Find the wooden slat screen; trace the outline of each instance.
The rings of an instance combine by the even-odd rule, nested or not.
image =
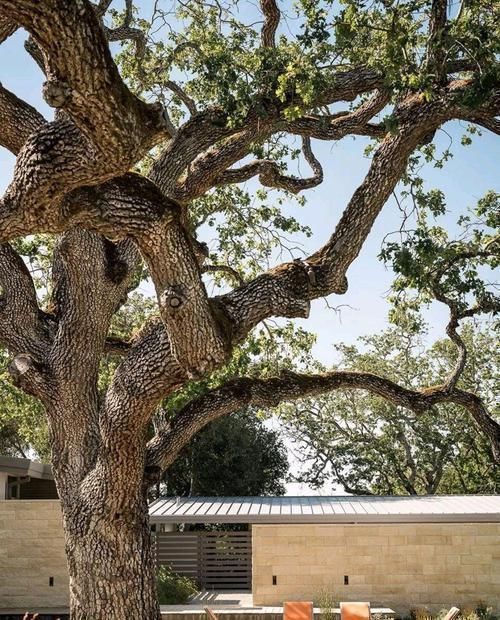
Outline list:
[[[157,561],[158,565],[170,565],[175,572],[195,579],[202,589],[214,590],[218,589],[233,590],[250,590],[252,577],[252,553],[251,532],[159,532],[155,534],[155,544]]]

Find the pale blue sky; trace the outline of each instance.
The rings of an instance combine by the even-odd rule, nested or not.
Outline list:
[[[378,332],[386,327],[388,305],[384,298],[391,284],[392,275],[377,258],[384,235],[400,227],[400,215],[394,201],[390,201],[385,207],[359,257],[348,273],[350,285],[347,295],[331,298],[331,305],[345,305],[340,315],[327,309],[322,299],[313,303],[310,320],[300,322],[308,329],[317,333],[319,338],[314,352],[326,365],[334,361],[333,344],[342,340],[351,342],[361,335]],[[313,229],[313,237],[305,241],[304,250],[308,253],[314,251],[327,240],[350,196],[365,174],[370,161],[363,156],[366,140],[349,138],[337,143],[313,142],[314,150],[324,166],[325,180],[320,187],[308,192],[308,204],[305,210],[290,205],[289,209]],[[457,123],[450,123],[444,128],[454,141],[455,157],[441,170],[427,169],[426,177],[430,186],[440,187],[446,194],[450,211],[448,218],[451,224],[467,205],[472,205],[488,189],[499,189],[498,177],[499,147],[495,137],[487,131],[468,148],[460,147],[460,140],[464,127]],[[0,47],[0,81],[19,96],[34,105],[50,119],[51,112],[40,98],[42,79],[40,71],[23,49],[24,32],[19,32]],[[4,149],[0,149],[0,192],[5,188],[11,177],[15,159]],[[432,335],[442,336],[446,315],[442,309],[434,306],[426,315],[432,326]],[[441,131],[437,140],[444,146],[448,145],[450,137]],[[152,1],[145,0],[141,3],[149,14]],[[307,174],[307,169],[304,163],[301,169]]]

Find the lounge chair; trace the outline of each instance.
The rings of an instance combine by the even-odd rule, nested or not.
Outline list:
[[[340,610],[341,620],[371,620],[370,602],[340,602]]]
[[[217,615],[210,609],[207,607],[205,607],[204,610],[208,618],[208,620],[219,620]]]
[[[451,607],[443,619],[444,620],[455,620],[460,614],[460,609],[456,607]]]
[[[313,602],[293,601],[285,602],[283,608],[283,620],[313,620]]]

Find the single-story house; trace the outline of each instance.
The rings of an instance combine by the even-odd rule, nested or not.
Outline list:
[[[193,536],[192,532],[167,532],[175,524],[206,523],[232,525],[245,523],[249,525],[251,587],[254,605],[277,606],[288,600],[313,600],[320,604],[326,593],[336,601],[365,600],[377,606],[394,608],[399,614],[406,614],[410,609],[425,608],[436,611],[456,605],[472,609],[482,602],[500,612],[500,496],[356,496],[192,498],[160,498],[150,506],[150,522],[156,525],[159,561],[172,564],[181,572],[189,575],[193,565],[181,553],[183,537]],[[226,550],[231,541],[221,543],[230,562],[225,574],[231,574],[241,542],[237,542],[234,552]],[[244,548],[238,555],[248,558],[248,552]],[[195,562],[203,562],[203,553]]]
[[[453,606],[472,608],[482,603],[500,612],[500,496],[468,496],[380,497],[337,496],[323,497],[222,497],[160,498],[150,505],[150,516],[159,564],[170,564],[177,572],[194,577],[207,589],[227,589],[252,591],[254,606],[277,606],[288,600],[314,600],[319,606],[327,594],[330,601],[368,600],[375,606],[391,607],[399,614],[406,614],[410,609],[425,608],[434,611]],[[31,482],[50,480],[50,469],[19,462],[26,460],[0,457],[0,485],[5,499],[0,501],[0,608],[31,608],[68,605],[68,588],[59,500],[24,498]],[[195,530],[194,524],[213,524],[209,531]]]

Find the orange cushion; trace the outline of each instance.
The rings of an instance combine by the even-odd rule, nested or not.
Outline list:
[[[341,602],[340,604],[341,620],[370,620],[370,603],[364,602]]]
[[[283,609],[283,616],[284,620],[312,620],[313,616],[313,602],[291,601],[293,602],[285,602]]]

